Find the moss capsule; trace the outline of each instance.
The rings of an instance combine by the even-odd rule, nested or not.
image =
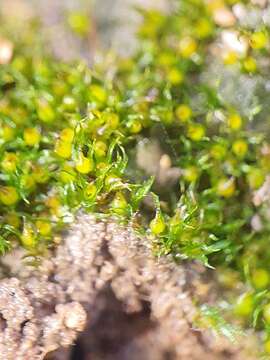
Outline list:
[[[118,114],[109,112],[106,112],[102,114],[102,117],[103,119],[110,129],[114,130],[117,129],[120,123],[120,120]]]
[[[251,35],[250,42],[252,48],[258,50],[263,49],[267,46],[268,42],[268,36],[266,32],[260,31],[256,31],[258,32],[255,32]]]
[[[227,121],[228,121],[228,125],[231,129],[235,131],[239,130],[242,126],[242,119],[239,114],[234,113],[234,114],[229,115]]]
[[[232,197],[235,193],[236,189],[235,185],[235,181],[234,178],[224,178],[219,181],[217,185],[217,194],[225,198],[227,198]]]
[[[235,155],[240,158],[243,158],[246,154],[248,150],[248,146],[247,141],[239,139],[241,140],[236,140],[232,145],[232,149]]]
[[[117,192],[115,195],[113,200],[110,205],[112,212],[118,215],[125,215],[127,210],[127,205],[128,205],[125,197],[121,192]]]
[[[9,172],[14,172],[16,169],[18,161],[18,156],[14,153],[6,152],[3,157],[2,161],[1,162],[1,166],[4,171]]]
[[[66,128],[62,130],[60,134],[60,138],[63,143],[72,143],[72,142],[74,138],[74,130],[71,128]]]
[[[270,339],[266,340],[264,344],[264,348],[266,352],[266,353],[270,354]]]
[[[72,144],[69,142],[63,141],[60,139],[59,138],[56,142],[55,147],[55,153],[60,157],[65,159],[69,159],[71,157],[72,153]]]
[[[238,299],[234,309],[235,314],[242,317],[249,317],[252,313],[254,307],[254,303],[252,294],[250,293],[243,293]]]
[[[217,160],[221,160],[225,158],[227,151],[227,147],[223,144],[214,144],[211,149],[210,152],[213,158]]]
[[[194,166],[189,166],[191,167],[188,167],[183,170],[183,174],[184,178],[187,182],[194,182],[198,179],[199,173],[198,168]]]
[[[97,141],[94,145],[94,152],[96,157],[98,158],[102,158],[106,156],[107,148],[107,146],[105,142],[101,141]]]
[[[34,248],[37,242],[36,234],[32,225],[31,223],[25,222],[23,228],[23,230],[21,236],[21,241],[22,245],[26,248]]]
[[[94,168],[94,164],[93,160],[88,158],[84,156],[82,152],[80,152],[77,160],[75,164],[75,167],[78,172],[82,174],[87,174],[91,172]]]
[[[264,182],[265,178],[264,172],[259,168],[252,168],[248,174],[247,177],[248,182],[250,187],[255,190],[262,186]]]
[[[253,57],[249,56],[251,57],[247,57],[243,62],[243,66],[244,70],[250,73],[255,73],[257,70],[257,64],[256,60]]]
[[[183,72],[176,68],[172,68],[168,71],[167,78],[171,84],[177,86],[175,85],[180,85],[184,80],[184,76]]]
[[[85,196],[88,200],[92,199],[96,196],[97,192],[97,188],[94,182],[92,182],[88,184],[87,185],[85,188],[84,192]]]
[[[142,127],[142,125],[140,121],[138,120],[134,120],[128,123],[128,128],[130,132],[130,133],[135,134],[139,133],[141,131]]]
[[[42,99],[38,101],[37,106],[37,113],[38,117],[42,122],[47,123],[52,123],[55,119],[55,112],[51,105],[46,101],[46,100]]]
[[[269,273],[264,269],[257,269],[252,272],[252,282],[256,288],[261,289],[267,287],[268,283],[269,285],[270,278]]]
[[[28,128],[26,129],[25,129],[23,134],[24,140],[26,145],[31,146],[36,146],[39,144],[41,137],[40,131],[36,128]]]
[[[16,135],[16,132],[14,128],[8,125],[4,124],[2,127],[2,137],[6,142],[10,141],[14,139]]]
[[[21,222],[20,217],[14,212],[14,213],[12,212],[8,214],[5,217],[5,221],[10,225],[17,229],[20,227]]]
[[[43,167],[40,165],[36,165],[33,167],[32,174],[34,181],[38,183],[39,184],[45,184],[49,179],[50,175],[48,171],[45,167]]]
[[[74,97],[66,95],[65,97],[64,95],[62,106],[63,110],[68,112],[72,112],[76,111],[77,107],[77,103]]]
[[[36,182],[34,177],[32,176],[34,175],[27,174],[23,174],[22,176],[21,174],[20,181],[21,187],[28,191],[31,190],[35,189]]]
[[[0,189],[0,201],[5,205],[10,206],[16,204],[19,200],[19,195],[15,187],[11,186],[1,186]]]
[[[52,226],[50,222],[49,221],[41,220],[37,220],[36,223],[36,228],[39,233],[44,236],[48,236],[50,235],[52,230]]]
[[[205,127],[203,125],[199,124],[190,124],[188,127],[188,136],[191,140],[196,141],[200,141],[204,138],[205,134]]]
[[[196,51],[198,46],[196,40],[190,37],[184,37],[184,38],[180,40],[179,47],[180,54],[185,58],[190,58]]]
[[[270,324],[270,303],[269,303],[265,305],[263,309],[263,314],[264,320],[268,323],[266,324]]]
[[[88,15],[80,12],[72,12],[68,17],[68,23],[72,30],[77,34],[81,36],[85,36],[89,32],[90,26],[90,20]]]
[[[151,231],[154,235],[158,235],[162,234],[165,230],[166,226],[164,219],[161,213],[159,212],[158,211],[155,217],[150,223],[150,227]]]
[[[192,116],[192,112],[191,108],[187,105],[186,104],[182,104],[177,107],[175,112],[176,114],[177,119],[184,123],[185,122],[187,122]]]

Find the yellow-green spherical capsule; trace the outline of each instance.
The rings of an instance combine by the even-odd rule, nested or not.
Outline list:
[[[21,237],[21,241],[22,245],[26,248],[31,248],[35,247],[37,239],[36,240],[36,235],[32,225],[26,222],[25,221]]]
[[[94,84],[92,85],[91,85],[89,89],[90,91],[90,97],[92,98],[96,101],[103,104],[104,103],[106,102],[107,98],[107,94],[106,90],[101,87],[101,86]]]
[[[14,139],[15,137],[16,132],[15,129],[8,125],[3,125],[2,128],[2,138],[6,141],[10,141]]]
[[[265,351],[269,354],[270,354],[270,339],[267,339],[269,340],[265,341],[264,346]]]
[[[267,33],[262,31],[259,31],[252,34],[250,40],[251,47],[258,50],[263,49],[267,46],[268,42],[268,37]]]
[[[76,33],[81,36],[84,36],[88,34],[90,27],[90,20],[89,16],[83,13],[77,12],[73,12],[69,15],[68,19],[68,23],[72,30]]]
[[[51,105],[46,101],[46,100],[42,99],[38,101],[37,106],[37,110],[38,118],[45,123],[52,123],[55,119],[55,112]]]
[[[176,68],[171,68],[168,72],[167,77],[168,81],[173,85],[179,85],[184,82],[184,77],[183,72]]]
[[[157,59],[157,63],[161,66],[165,67],[169,67],[173,65],[176,61],[175,55],[173,53],[169,52],[162,52],[158,55]]]
[[[205,129],[203,125],[199,124],[190,124],[188,128],[188,136],[191,140],[195,141],[199,141],[203,139],[205,135]]]
[[[252,57],[247,57],[243,62],[243,66],[244,70],[250,73],[255,73],[257,70],[257,64],[256,60]]]
[[[37,230],[40,234],[44,236],[48,236],[50,235],[52,230],[52,226],[50,222],[49,221],[41,220],[37,220],[36,222],[36,226]]]
[[[94,145],[94,151],[95,155],[99,158],[105,157],[106,155],[107,150],[107,146],[105,142],[101,141],[97,141]]]
[[[162,109],[158,115],[160,119],[163,124],[168,125],[172,124],[173,120],[173,113],[169,108],[166,108]]]
[[[94,182],[92,182],[88,184],[87,185],[85,188],[84,192],[85,196],[87,199],[91,199],[95,197],[97,193],[97,188]]]
[[[226,156],[227,150],[226,146],[221,144],[214,144],[211,149],[210,152],[213,158],[217,160],[222,160]]]
[[[198,179],[199,175],[199,173],[198,168],[194,166],[191,166],[183,170],[183,174],[184,178],[187,182],[194,182]]]
[[[195,55],[198,45],[194,38],[189,37],[185,37],[179,41],[179,51],[181,55],[185,58],[190,58],[194,53]]]
[[[75,180],[76,176],[76,174],[72,166],[65,164],[62,168],[60,172],[59,177],[60,181],[64,183],[69,183]]]
[[[138,120],[134,120],[132,121],[128,124],[128,128],[129,130],[132,134],[136,134],[140,132],[142,128],[142,125],[140,121]]]
[[[0,189],[0,201],[5,205],[10,206],[16,204],[19,200],[19,195],[15,187],[11,186],[1,186]]]
[[[270,278],[269,273],[264,269],[257,269],[252,272],[252,282],[255,287],[259,289],[264,288],[269,284]]]
[[[195,32],[197,37],[201,39],[203,39],[209,37],[213,32],[213,26],[209,20],[205,18],[201,18],[197,23],[195,26]]]
[[[32,175],[28,174],[23,174],[22,176],[21,174],[20,181],[21,187],[29,191],[30,190],[34,189],[36,184],[35,181],[35,179]]]
[[[93,160],[88,158],[83,155],[83,153],[79,153],[78,159],[77,160],[75,164],[75,167],[78,172],[82,174],[87,174],[91,172],[94,168],[94,164]]]
[[[56,79],[53,83],[52,88],[53,88],[53,92],[56,96],[60,97],[64,96],[67,92],[68,91],[68,87],[66,83],[61,80]]]
[[[67,143],[72,143],[72,142],[74,138],[74,130],[71,128],[66,128],[62,130],[60,134],[60,138],[62,142]]]
[[[127,202],[124,195],[120,192],[117,192],[113,200],[110,205],[110,206],[114,213],[118,214],[119,215],[123,215],[126,213],[127,207]]]
[[[108,164],[105,162],[99,161],[98,163],[97,161],[96,168],[101,171],[102,171],[108,168]]]
[[[18,159],[17,155],[14,153],[12,153],[6,152],[3,157],[3,158],[1,162],[1,166],[4,171],[9,172],[13,172],[16,170]]]
[[[266,304],[263,309],[263,316],[265,321],[269,324],[270,324],[270,303],[268,304]]]
[[[243,158],[246,154],[248,150],[248,145],[246,141],[240,139],[235,141],[232,146],[232,149],[235,155],[240,158]]]
[[[254,305],[253,297],[252,294],[248,293],[244,293],[246,294],[242,294],[238,299],[234,309],[235,314],[242,317],[249,317],[252,313]]]
[[[65,97],[64,95],[62,106],[63,109],[68,112],[72,112],[76,110],[77,108],[77,104],[75,98],[71,96],[66,95]]]
[[[229,115],[227,120],[228,124],[229,127],[233,130],[239,130],[242,126],[242,121],[243,123],[241,116],[238,114],[234,113],[234,114]]]
[[[184,123],[188,121],[192,116],[192,110],[189,106],[185,104],[182,104],[178,106],[175,111],[177,119]]]
[[[15,213],[10,213],[5,216],[5,220],[7,223],[15,228],[19,228],[21,223],[20,217]]]
[[[105,122],[111,130],[114,130],[118,128],[120,121],[118,114],[114,113],[103,113],[102,118],[103,118]]]
[[[58,197],[56,196],[52,196],[50,197],[46,200],[46,204],[49,208],[54,209],[59,208],[61,205],[61,203]]]
[[[32,175],[36,183],[42,184],[46,183],[49,179],[50,175],[47,169],[41,166],[37,165],[33,168]]]
[[[236,52],[234,51],[227,51],[223,56],[223,61],[225,65],[232,65],[236,64],[238,60],[238,56]]]
[[[18,109],[13,108],[11,114],[8,114],[12,116],[12,120],[16,123],[16,129],[17,129],[21,126],[27,123],[28,121],[28,116],[29,116],[26,110],[21,108],[16,108]]]
[[[217,194],[220,196],[227,198],[232,197],[235,193],[236,189],[235,182],[234,178],[224,178],[219,181],[217,185]]]
[[[257,168],[254,168],[248,173],[247,178],[248,182],[250,187],[255,190],[262,186],[265,180],[265,176],[263,171],[261,169]]]
[[[23,136],[25,144],[29,146],[36,146],[39,144],[41,137],[41,135],[38,129],[36,128],[28,128],[24,130]]]
[[[69,142],[63,141],[60,139],[59,138],[56,142],[54,152],[60,157],[65,159],[69,159],[71,157],[72,151],[72,144]]]
[[[158,235],[162,234],[165,230],[166,226],[164,219],[161,213],[159,212],[158,212],[155,217],[150,223],[150,227],[151,231],[154,235]]]
[[[55,216],[59,216],[61,213],[61,203],[58,197],[56,196],[52,196],[46,200],[46,204],[49,209],[50,213]]]

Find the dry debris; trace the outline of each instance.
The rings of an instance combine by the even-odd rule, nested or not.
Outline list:
[[[199,332],[192,329],[192,322],[197,308],[192,304],[191,283],[200,275],[185,266],[176,265],[167,259],[157,259],[153,257],[147,240],[136,236],[131,229],[121,227],[111,220],[96,220],[93,216],[81,215],[50,258],[45,259],[39,269],[24,268],[18,269],[8,258],[5,263],[9,265],[12,278],[1,280],[0,288],[0,360],[44,359],[45,355],[59,348],[71,345],[87,323],[86,318],[87,312],[90,331],[87,341],[92,360],[117,360],[124,359],[157,360],[165,359],[200,360],[204,357],[210,360],[229,359],[255,359],[246,345],[244,350],[234,346],[223,339],[216,339],[209,331]],[[108,341],[115,346],[108,350]],[[49,359],[57,359],[56,353]]]

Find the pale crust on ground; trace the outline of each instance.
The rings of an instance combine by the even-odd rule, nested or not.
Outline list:
[[[0,281],[0,360],[28,360],[43,359],[47,353],[73,343],[86,324],[87,314],[91,332],[91,319],[95,319],[100,309],[103,300],[98,301],[100,295],[109,287],[114,296],[121,304],[122,312],[128,314],[140,314],[145,306],[149,307],[146,323],[147,330],[135,336],[114,356],[92,356],[91,359],[122,359],[135,360],[139,352],[141,360],[157,360],[166,359],[165,354],[170,354],[170,359],[201,360],[204,356],[209,360],[227,359],[230,353],[230,359],[255,359],[246,344],[240,349],[222,339],[217,340],[207,331],[199,332],[192,330],[192,321],[197,309],[192,302],[192,297],[188,290],[186,267],[174,264],[168,258],[158,259],[152,256],[149,240],[137,237],[130,229],[121,227],[112,221],[98,221],[92,216],[80,215],[52,256],[45,259],[38,271],[29,269],[10,270],[14,277]],[[132,320],[126,329],[133,326]],[[111,334],[115,331],[112,327]],[[93,339],[95,334],[93,329]]]

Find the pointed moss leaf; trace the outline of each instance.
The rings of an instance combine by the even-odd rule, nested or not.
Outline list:
[[[153,176],[146,181],[136,190],[132,194],[131,199],[131,203],[132,207],[134,210],[135,211],[137,210],[141,201],[149,192],[152,186],[154,181],[154,177]]]

